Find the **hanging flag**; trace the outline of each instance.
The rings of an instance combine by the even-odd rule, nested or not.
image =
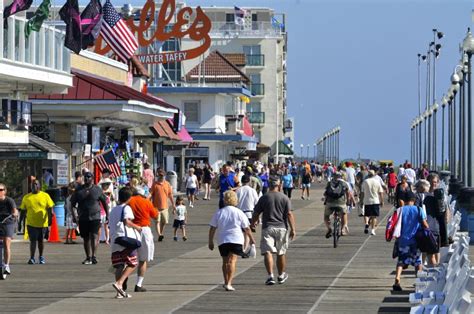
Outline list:
[[[38,32],[41,28],[43,21],[47,19],[49,15],[49,11],[51,4],[51,0],[43,0],[43,1],[37,9],[34,14],[33,17],[28,20],[25,26],[25,37],[26,35],[27,39],[32,31],[36,31]]]
[[[242,26],[246,25],[245,24],[245,16],[247,15],[247,11],[236,6],[234,6],[234,20],[235,24]]]
[[[121,171],[120,166],[117,161],[114,155],[112,150],[110,150],[106,152],[95,157],[94,158],[95,161],[99,167],[101,171],[101,172],[105,169],[109,169],[111,172],[111,177],[118,177],[121,175]]]
[[[4,9],[3,14],[5,28],[7,28],[7,18],[10,16],[22,11],[29,9],[33,2],[33,0],[14,0],[11,4]]]
[[[272,17],[272,26],[275,28],[280,28],[278,29],[283,30],[284,28],[284,24],[280,22],[274,17]]]
[[[103,23],[100,32],[103,37],[108,44],[117,55],[121,59],[126,62],[134,53],[138,47],[138,43],[134,35],[126,25],[109,0],[107,0],[103,7]]]
[[[81,50],[81,41],[82,37],[81,26],[81,21],[79,13],[78,0],[68,0],[60,10],[59,14],[62,20],[65,22],[66,26],[65,46],[78,55]]]
[[[82,39],[82,49],[86,49],[89,47],[94,46],[96,40],[100,33],[101,26],[102,22],[102,7],[99,0],[91,0],[84,10],[81,15]]]

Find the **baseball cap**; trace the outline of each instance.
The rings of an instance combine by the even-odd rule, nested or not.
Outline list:
[[[84,177],[93,177],[93,174],[90,172],[86,172],[84,175]]]

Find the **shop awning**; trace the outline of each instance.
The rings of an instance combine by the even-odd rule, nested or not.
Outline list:
[[[32,134],[29,134],[29,143],[27,144],[0,143],[0,159],[41,160],[64,160],[67,156],[67,152],[63,149],[55,145]]]
[[[278,144],[278,150],[279,150],[278,154],[281,155],[294,155],[294,153],[292,149],[282,141],[279,141]]]
[[[176,132],[173,127],[173,120],[170,119],[166,120],[161,120],[153,124],[153,127],[149,127],[155,136],[163,139],[168,140],[188,143],[193,141],[193,138],[189,134],[186,128],[183,126],[180,131]]]
[[[244,117],[242,121],[242,129],[243,131],[246,136],[254,136],[254,133],[252,127],[247,118],[248,117]]]
[[[159,98],[151,95],[142,93],[128,86],[77,71],[71,71],[75,76],[73,80],[73,87],[68,89],[68,94],[40,94],[30,95],[29,99],[33,104],[35,112],[47,113],[51,120],[57,122],[70,122],[114,125],[115,122],[126,127],[134,127],[140,125],[152,125],[158,118],[163,119],[173,118],[174,114],[178,113],[179,109]]]

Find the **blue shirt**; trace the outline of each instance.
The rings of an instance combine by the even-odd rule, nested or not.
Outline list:
[[[268,188],[269,186],[269,181],[268,183],[269,177],[268,173],[262,173],[264,174],[260,174],[259,177],[262,181],[263,187],[264,187]]]
[[[400,236],[399,241],[400,246],[407,246],[416,243],[415,235],[418,230],[421,226],[421,221],[425,220],[427,219],[425,211],[421,208],[413,205],[402,206],[402,213],[401,232]]]
[[[220,189],[220,198],[222,201],[224,192],[234,187],[235,187],[235,180],[234,182],[235,173],[233,172],[228,172],[230,173],[226,176],[225,176],[222,174],[221,173],[219,177]]]
[[[284,188],[292,188],[293,186],[293,178],[291,174],[286,174],[288,175],[283,175],[281,178],[283,185]]]

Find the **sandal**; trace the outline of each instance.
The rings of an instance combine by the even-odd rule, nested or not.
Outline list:
[[[127,297],[127,293],[115,283],[112,284],[113,287],[117,292],[118,293],[123,297],[125,298]]]
[[[393,291],[398,291],[398,292],[402,291],[402,289],[400,285],[400,284],[399,280],[397,283],[397,280],[393,286],[392,285]]]

